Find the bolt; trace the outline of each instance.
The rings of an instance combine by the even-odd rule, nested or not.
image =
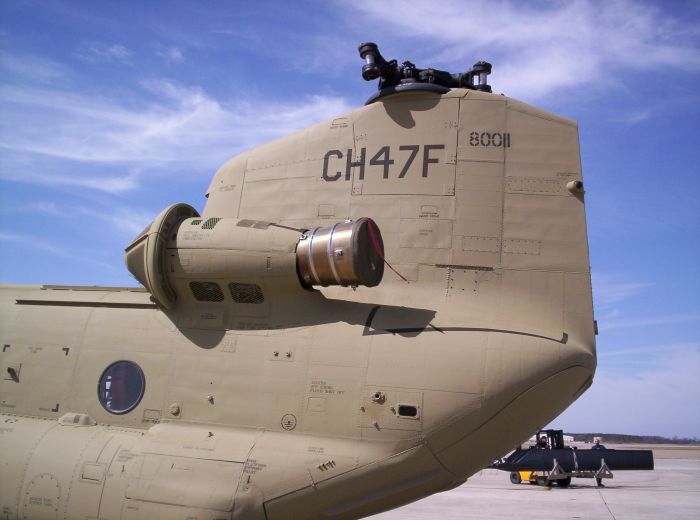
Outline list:
[[[292,353],[288,351],[287,353],[286,351],[286,356],[287,358],[291,358],[292,357]]]
[[[384,393],[380,391],[376,391],[371,397],[372,401],[373,401],[380,404],[384,403],[385,399],[385,395]]]

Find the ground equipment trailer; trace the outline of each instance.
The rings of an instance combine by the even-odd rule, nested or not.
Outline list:
[[[490,466],[492,468],[510,472],[510,479],[514,485],[526,480],[533,484],[550,485],[553,481],[562,488],[570,485],[572,477],[604,479],[613,478],[612,470],[654,470],[653,454],[651,450],[581,449],[564,446],[563,430],[541,430],[536,437],[536,445],[525,449],[519,448]]]

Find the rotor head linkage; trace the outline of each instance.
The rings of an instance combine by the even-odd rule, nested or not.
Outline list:
[[[487,92],[491,92],[491,86],[487,83],[488,77],[492,70],[492,65],[485,61],[479,61],[468,71],[461,73],[451,73],[433,68],[419,69],[410,61],[406,61],[399,65],[396,59],[388,61],[382,56],[376,43],[367,42],[359,45],[358,49],[360,56],[365,62],[362,68],[362,77],[367,81],[379,79],[378,90],[410,84],[426,84],[435,85],[449,89],[454,88],[465,88]]]

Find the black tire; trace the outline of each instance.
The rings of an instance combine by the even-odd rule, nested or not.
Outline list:
[[[522,480],[520,476],[520,473],[516,471],[510,473],[510,480],[512,484],[519,484],[523,481]]]
[[[570,476],[564,479],[560,479],[556,481],[558,486],[562,488],[566,488],[570,486],[571,482],[571,478]]]

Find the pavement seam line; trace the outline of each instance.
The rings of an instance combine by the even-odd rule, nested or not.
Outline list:
[[[612,512],[600,489],[598,489],[598,492],[610,515],[613,520],[616,520],[616,518],[614,514]]]

